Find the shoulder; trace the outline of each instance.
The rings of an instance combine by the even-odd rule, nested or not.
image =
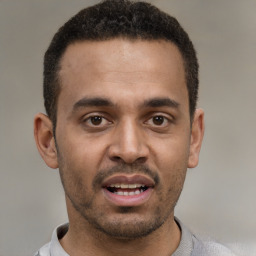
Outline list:
[[[229,248],[211,239],[197,235],[190,231],[179,219],[175,217],[175,220],[181,230],[181,239],[180,244],[176,252],[175,256],[187,255],[194,256],[236,256]]]
[[[35,256],[50,256],[50,243],[47,243],[47,244],[40,248],[34,255]]]
[[[66,233],[68,231],[69,225],[68,223],[60,225],[53,231],[51,241],[39,249],[34,255],[35,256],[68,256],[68,255],[64,250],[61,245],[59,241]]]
[[[194,236],[193,239],[194,247],[193,251],[192,256],[220,256],[218,255],[225,256],[236,256],[229,248],[221,244],[211,240],[207,239],[200,239]]]

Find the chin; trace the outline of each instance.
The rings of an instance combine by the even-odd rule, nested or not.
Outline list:
[[[110,217],[110,214],[104,214],[100,216],[93,216],[96,218],[91,218],[88,216],[84,216],[88,223],[94,227],[94,228],[108,236],[116,239],[127,240],[132,240],[142,238],[149,235],[161,227],[165,222],[169,215],[165,216],[158,215],[159,209],[154,214],[150,216],[146,216],[146,214],[141,214],[135,213],[131,207],[121,207],[119,213],[114,215]]]
[[[135,220],[131,222],[124,223],[123,221],[118,221],[118,220],[114,223],[106,223],[102,225],[95,227],[100,231],[111,237],[118,239],[130,240],[137,239],[144,237],[150,234],[156,230],[161,227],[164,222],[159,220],[154,220],[154,222],[153,223],[142,221]]]

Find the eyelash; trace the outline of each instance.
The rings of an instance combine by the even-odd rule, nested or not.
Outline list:
[[[93,114],[83,119],[82,123],[89,128],[96,129],[102,129],[106,128],[112,124],[114,123],[110,121],[110,120],[103,115],[101,114]],[[145,125],[149,127],[152,127],[152,129],[162,129],[166,128],[173,122],[172,118],[166,117],[165,115],[161,114],[156,114],[154,115],[150,115],[148,119],[144,122]],[[93,118],[99,118],[99,124],[93,124],[92,119]],[[160,121],[160,124],[155,124],[154,121]],[[154,120],[154,118],[160,118],[160,120]]]
[[[160,127],[158,128],[165,127],[172,121],[170,119],[163,115],[159,114],[160,115],[155,115],[149,118],[145,123],[149,123],[151,121],[153,126],[156,127]],[[160,124],[154,124],[154,118],[160,118],[160,123],[162,120],[163,124],[162,123]],[[157,121],[156,119],[155,121]]]
[[[109,125],[111,123],[108,119],[101,115],[95,115],[97,114],[86,117],[83,121],[83,123],[87,123],[89,122],[88,126],[95,127],[102,127],[102,122],[104,119],[106,123],[107,121]],[[92,118],[98,118],[102,121],[98,124],[100,125],[93,124],[92,122]]]

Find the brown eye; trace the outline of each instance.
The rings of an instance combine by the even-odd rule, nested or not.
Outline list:
[[[166,119],[162,116],[157,116],[153,117],[153,121],[152,119],[154,125],[158,125],[158,126],[163,124],[165,120]]]
[[[109,119],[111,118],[107,118],[103,115],[96,113],[89,113],[88,116],[84,116],[81,123],[83,128],[86,129],[91,132],[95,132],[102,131],[112,126],[113,122]]]
[[[173,122],[173,120],[172,116],[168,115],[163,113],[164,114],[158,113],[153,114],[155,115],[151,114],[150,118],[145,121],[144,124],[150,129],[151,129],[156,132],[164,132],[170,129]]]
[[[101,124],[102,122],[102,117],[100,116],[94,116],[90,117],[90,120],[93,125],[97,125],[96,126]]]

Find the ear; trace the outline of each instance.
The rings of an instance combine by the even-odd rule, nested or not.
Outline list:
[[[188,164],[188,168],[193,168],[197,166],[199,159],[199,155],[201,147],[204,134],[204,113],[202,109],[196,109],[191,129],[191,133],[190,148]]]
[[[53,134],[53,126],[51,121],[48,116],[45,115],[41,113],[40,113],[35,116],[34,121],[34,136],[37,147],[40,154],[43,159],[48,166],[52,168],[58,168],[57,153],[55,142]]]

